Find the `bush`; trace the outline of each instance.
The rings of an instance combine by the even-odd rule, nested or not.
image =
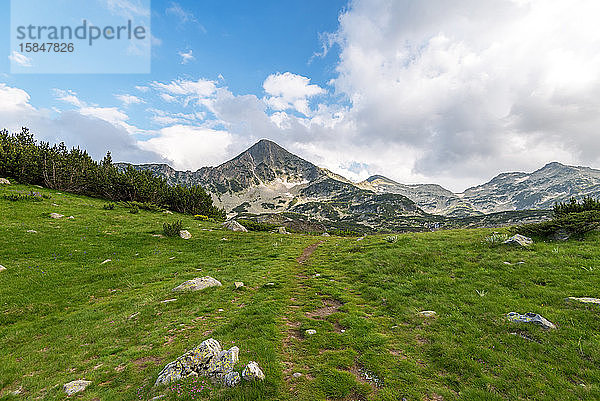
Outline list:
[[[133,214],[138,214],[140,209],[139,208],[137,205],[133,205],[130,209],[130,213]]]
[[[196,220],[204,221],[208,221],[209,219],[209,217],[204,215],[195,215],[194,218]]]
[[[49,199],[52,197],[48,195],[43,195],[40,193],[33,191],[27,194],[20,193],[12,194],[6,194],[1,197],[6,200],[15,202],[18,201],[26,201],[41,202],[45,199]]]
[[[271,231],[275,230],[280,226],[276,225],[267,223],[260,223],[252,220],[246,219],[238,219],[237,221],[247,229],[250,231]]]
[[[486,237],[485,238],[485,242],[491,245],[498,245],[504,243],[507,239],[508,241],[508,235],[503,233],[503,234],[495,232],[493,234]]]
[[[180,232],[183,228],[182,222],[183,221],[179,220],[172,223],[164,223],[163,226],[163,232],[165,236],[170,237],[176,237],[180,235]]]
[[[361,235],[360,233],[350,230],[335,229],[327,231],[330,235],[348,237],[360,237]]]
[[[588,210],[581,212],[572,212],[565,214],[560,214],[549,221],[538,223],[528,224],[512,228],[512,232],[528,236],[549,238],[558,237],[568,238],[572,236],[577,237],[581,237],[586,233],[600,228],[600,210]]]
[[[394,236],[389,236],[385,237],[385,241],[389,243],[393,243],[397,242],[398,238],[395,234]]]
[[[164,209],[157,205],[153,203],[149,202],[142,202],[132,201],[127,203],[128,206],[132,208],[136,207],[141,210],[144,210],[152,212],[162,212]]]
[[[574,198],[571,198],[568,203],[556,203],[553,209],[554,215],[556,217],[564,216],[571,213],[576,213],[595,210],[600,212],[600,201],[594,199],[590,197],[584,197],[580,203]]]
[[[115,204],[113,203],[107,203],[109,204],[105,204],[103,207],[104,210],[114,210],[115,208]]]

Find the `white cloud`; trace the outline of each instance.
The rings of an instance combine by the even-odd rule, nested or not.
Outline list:
[[[181,58],[181,64],[185,65],[194,60],[195,60],[195,57],[193,56],[193,52],[194,51],[190,50],[187,52],[178,52],[178,53]]]
[[[139,144],[144,148],[149,151],[155,152],[172,161],[175,168],[187,170],[195,170],[202,166],[214,165],[223,162],[223,156],[228,153],[227,149],[233,141],[232,135],[226,131],[220,131],[192,126],[180,125],[176,125],[161,129],[156,137]]]
[[[176,17],[179,21],[180,24],[184,24],[191,23],[197,26],[203,33],[207,32],[205,28],[197,19],[193,13],[182,8],[180,4],[176,2],[171,2],[169,7],[165,9],[165,14]]]
[[[135,16],[150,17],[150,10],[142,4],[141,0],[104,0],[108,8],[113,14],[121,16],[124,15],[131,17]]]
[[[61,101],[72,105],[78,107],[84,107],[85,103],[80,100],[75,92],[71,90],[54,89],[53,91],[56,98]]]
[[[288,72],[269,75],[263,83],[263,87],[265,91],[270,97],[265,98],[266,103],[274,110],[279,111],[293,109],[305,115],[310,115],[310,110],[308,102],[309,98],[326,93],[324,89],[314,84],[310,84],[310,78],[305,77]]]
[[[155,81],[151,84],[153,88],[160,92],[181,96],[192,96],[200,98],[205,98],[214,94],[216,90],[215,82],[210,80],[200,79],[197,81],[178,79],[167,84]]]
[[[128,106],[134,104],[141,104],[146,102],[142,99],[136,96],[127,94],[118,94],[114,96],[126,106]]]
[[[29,104],[30,96],[27,92],[21,89],[10,87],[3,83],[0,83],[0,110],[7,112],[27,112],[34,111],[34,108]]]
[[[19,65],[23,67],[32,67],[32,62],[31,58],[28,57],[21,53],[19,53],[15,51],[14,51],[8,56],[10,60]]]

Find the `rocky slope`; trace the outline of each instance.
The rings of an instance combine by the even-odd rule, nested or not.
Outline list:
[[[453,224],[450,219],[476,225],[488,221],[484,216],[491,213],[549,209],[558,201],[567,201],[570,197],[588,195],[600,198],[600,171],[585,167],[566,166],[559,163],[551,163],[532,173],[517,172],[500,174],[489,182],[457,194],[435,184],[402,184],[380,175],[373,176],[360,183],[353,183],[345,178],[313,164],[289,152],[272,141],[261,140],[240,155],[216,167],[204,167],[196,171],[177,171],[164,164],[149,164],[134,166],[164,177],[172,184],[201,185],[211,194],[216,205],[225,209],[229,215],[262,215],[285,212],[309,217],[318,223],[333,222],[342,226],[362,226],[374,229],[401,225],[414,228]],[[492,220],[502,224],[503,214],[497,214]],[[510,222],[518,221],[519,213],[510,215]],[[545,214],[534,214],[534,220]],[[441,219],[431,215],[446,216]]]

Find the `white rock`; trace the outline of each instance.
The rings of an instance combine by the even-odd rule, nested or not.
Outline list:
[[[74,216],[69,216],[68,219],[72,219],[71,220],[75,219]]]
[[[35,230],[27,230],[27,233],[37,233],[37,231]]]
[[[587,303],[600,304],[600,299],[587,297],[568,297],[567,300],[577,301],[583,303]]]
[[[504,244],[517,244],[525,247],[530,245],[534,243],[532,239],[519,234],[516,234],[508,239],[508,240],[504,241]]]
[[[57,213],[51,213],[50,216],[50,218],[55,219],[59,219],[64,217],[65,216]]]
[[[192,237],[191,233],[188,232],[190,231],[185,230],[181,230],[179,234],[180,237],[186,240],[189,239],[193,238]]]
[[[434,317],[438,314],[434,311],[426,310],[427,311],[423,311],[419,312],[419,315],[425,317]]]
[[[168,300],[164,300],[159,303],[168,303],[177,301],[177,299],[166,299]]]
[[[173,291],[184,291],[188,290],[197,291],[212,287],[219,286],[223,285],[217,280],[209,276],[204,276],[206,277],[192,279],[185,282],[173,289]]]
[[[79,392],[83,391],[92,383],[91,381],[83,380],[78,380],[67,383],[63,387],[63,389],[68,396],[70,396]]]
[[[9,180],[5,178],[0,178],[0,185],[9,185],[11,184]]]
[[[317,333],[316,330],[312,329],[309,329],[304,332],[308,335],[315,335]]]
[[[223,227],[231,231],[238,232],[248,232],[248,230],[242,225],[241,224],[234,220],[229,220],[222,224]]]
[[[174,213],[168,210],[167,210],[163,212],[164,214],[171,215]]]
[[[302,373],[298,372],[294,372],[292,376],[295,378],[298,378],[302,376]]]
[[[0,265],[0,272],[7,270],[4,266]]]
[[[236,289],[238,289],[244,287],[244,283],[242,282],[236,281],[234,284]]]
[[[242,373],[242,377],[246,380],[250,381],[255,380],[261,380],[261,381],[265,379],[265,375],[264,374],[257,363],[253,361],[250,361],[243,370]]]
[[[104,261],[99,264],[102,265],[103,265],[107,263],[112,262],[112,261],[111,259],[108,259],[104,260]]]

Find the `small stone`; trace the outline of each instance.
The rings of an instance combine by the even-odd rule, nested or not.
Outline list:
[[[9,185],[11,184],[9,180],[5,178],[0,178],[0,185]]]
[[[27,233],[37,233],[37,231],[35,230],[27,230]]]
[[[177,299],[166,299],[168,300],[164,300],[159,303],[168,303],[177,301]]]
[[[318,278],[321,277],[321,274],[318,273],[314,275],[314,278]]]
[[[341,333],[345,333],[346,330],[345,329],[341,329],[340,331]]]
[[[315,335],[317,333],[316,330],[312,329],[309,329],[304,332],[308,335]]]
[[[174,213],[168,210],[167,210],[163,212],[164,214],[171,215]]]
[[[278,233],[281,234],[290,234],[289,231],[288,233],[285,227],[278,227],[277,230]]]
[[[150,401],[156,401],[161,399],[165,397],[165,395],[161,395],[154,397],[149,400]]]
[[[504,241],[504,244],[517,244],[521,246],[526,247],[534,243],[532,239],[519,234],[517,234]]]
[[[68,219],[72,219],[71,220],[75,219],[74,216],[69,216]]]
[[[331,235],[329,233],[325,232],[321,235],[324,237],[328,237]]]
[[[176,258],[174,257],[170,257],[169,260],[173,260]]]
[[[133,319],[141,314],[139,313],[141,312],[137,312],[135,313],[131,315],[130,315],[128,319]]]
[[[243,287],[244,287],[244,283],[239,281],[236,281],[235,283],[234,281],[235,289],[239,289]]]
[[[50,218],[55,219],[59,219],[64,217],[65,216],[57,213],[51,213],[50,216]]]
[[[438,314],[434,311],[428,310],[424,311],[419,312],[419,315],[425,317],[429,318],[432,317],[434,317]]]
[[[257,363],[254,361],[250,361],[243,370],[242,372],[242,376],[245,380],[250,381],[257,380],[261,380],[261,381],[265,379],[265,375],[264,374]]]
[[[224,309],[220,308],[219,307],[218,312],[224,312]]]
[[[99,264],[102,265],[103,265],[107,263],[112,262],[112,261],[111,259],[108,259],[104,260],[104,261]]]
[[[172,291],[187,291],[185,290],[198,291],[203,290],[209,287],[222,286],[222,284],[217,280],[209,276],[204,276],[206,277],[192,279],[185,282],[173,289]]]
[[[292,376],[295,378],[298,378],[302,376],[302,373],[298,372],[294,372]]]
[[[84,391],[92,382],[91,381],[83,380],[78,380],[67,383],[63,387],[63,389],[68,396]]]
[[[7,270],[4,266],[0,265],[0,272]]]
[[[511,322],[528,323],[532,323],[540,326],[545,329],[555,329],[556,327],[554,324],[540,315],[535,313],[529,312],[522,315],[518,313],[514,312],[507,313],[507,317]]]
[[[275,285],[275,283],[271,282],[267,282],[269,283],[265,283],[264,286],[267,287],[274,287]]]
[[[567,300],[575,301],[583,303],[587,303],[600,304],[600,299],[595,298],[583,297],[577,298],[579,297],[568,297]]]
[[[181,230],[179,233],[179,236],[183,239],[187,240],[192,238],[191,232],[190,234],[189,231],[185,230]]]

